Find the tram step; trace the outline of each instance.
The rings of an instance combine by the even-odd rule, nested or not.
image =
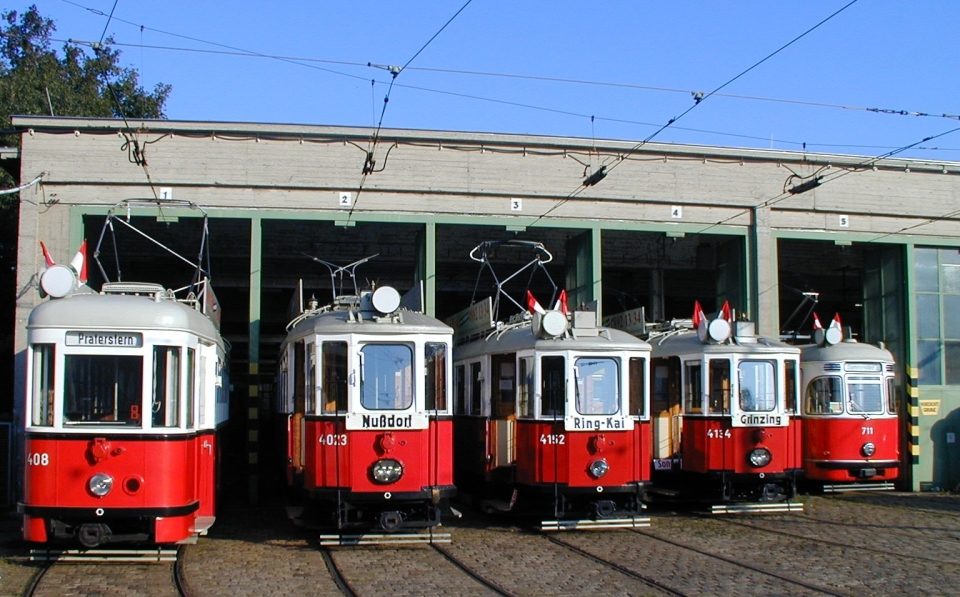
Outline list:
[[[751,513],[770,513],[793,512],[803,512],[803,503],[799,502],[775,502],[773,503],[753,503],[731,504],[719,504],[711,506],[711,514],[728,514]]]
[[[320,546],[347,546],[370,545],[404,545],[446,543],[452,543],[451,533],[427,532],[410,533],[368,534],[341,534],[319,535]]]
[[[840,493],[870,491],[891,491],[895,489],[894,483],[889,482],[879,482],[875,483],[860,483],[833,485],[824,485],[823,489],[824,493]]]
[[[177,558],[177,550],[165,548],[149,549],[69,549],[65,550],[35,549],[30,549],[30,561],[47,562],[74,562],[151,563],[174,562]]]
[[[649,517],[625,517],[623,518],[570,520],[554,520],[541,522],[541,531],[595,530],[613,529],[636,528],[649,527],[651,524]]]

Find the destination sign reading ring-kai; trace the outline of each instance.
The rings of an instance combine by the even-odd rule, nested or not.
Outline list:
[[[70,346],[107,347],[130,348],[140,348],[143,344],[142,333],[132,332],[98,331],[66,331],[65,345]]]

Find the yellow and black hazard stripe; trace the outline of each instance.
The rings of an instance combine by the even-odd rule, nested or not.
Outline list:
[[[915,367],[907,367],[907,374],[908,409],[910,424],[910,450],[911,464],[915,465],[919,464],[920,454],[920,435],[919,416],[920,412],[919,399],[920,392],[919,387],[919,369]]]

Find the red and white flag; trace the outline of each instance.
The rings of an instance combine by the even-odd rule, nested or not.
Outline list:
[[[532,313],[536,312],[537,313],[544,314],[545,310],[535,298],[531,291],[527,290],[526,297],[526,301],[528,310]]]
[[[823,327],[819,319],[818,315],[814,312],[813,315],[813,329],[814,331],[823,329]]]
[[[731,322],[732,318],[732,311],[728,301],[725,300],[722,306],[721,313],[722,318],[728,322]]]
[[[839,313],[836,313],[832,321],[831,322],[829,327],[833,329],[842,329]]]
[[[49,252],[43,241],[40,241],[40,245],[41,249],[46,265],[48,268],[56,264]]]
[[[82,284],[86,282],[88,277],[86,254],[87,243],[85,239],[81,244],[75,256],[71,261],[70,265],[78,275],[79,282]]]
[[[698,328],[701,322],[705,321],[705,316],[703,312],[702,308],[698,300],[695,300],[693,309],[692,322],[694,328]]]
[[[562,289],[559,295],[559,297],[554,309],[555,310],[561,311],[564,315],[568,315],[567,295],[565,289]]]

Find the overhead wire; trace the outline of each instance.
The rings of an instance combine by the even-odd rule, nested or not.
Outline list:
[[[695,109],[708,99],[717,93],[820,27],[860,0],[850,0],[849,2],[820,21],[722,84],[706,94],[694,96],[694,103],[681,113],[664,123],[652,133],[631,148],[625,155],[620,156],[611,164],[603,164],[589,176],[584,179],[574,190],[537,217],[530,225],[534,225],[542,219],[581,193],[587,188],[596,184],[608,175],[614,169],[625,161],[624,157],[628,156],[637,151],[662,132]]]
[[[817,186],[821,186],[827,183],[851,174],[864,171],[883,159],[887,159],[923,143],[955,133],[960,131],[960,127],[955,127],[912,143],[870,158],[852,166],[843,168],[820,177]],[[773,206],[795,195],[786,189],[779,194],[752,206],[743,209],[737,213],[697,231],[696,234],[702,234],[711,229],[722,225],[751,212],[755,209]],[[894,233],[890,233],[875,237],[873,241],[933,222],[960,214],[960,210],[958,210],[914,225],[908,226]],[[822,168],[816,172],[824,170]]]
[[[356,196],[352,202],[348,213],[347,222],[351,221],[358,202],[369,174],[376,172],[375,165],[375,151],[378,143],[383,121],[396,78],[439,36],[473,1],[468,0],[404,63],[401,67],[391,66],[387,67],[391,75],[390,83],[384,98],[380,117],[370,143],[361,173],[361,177]]]

